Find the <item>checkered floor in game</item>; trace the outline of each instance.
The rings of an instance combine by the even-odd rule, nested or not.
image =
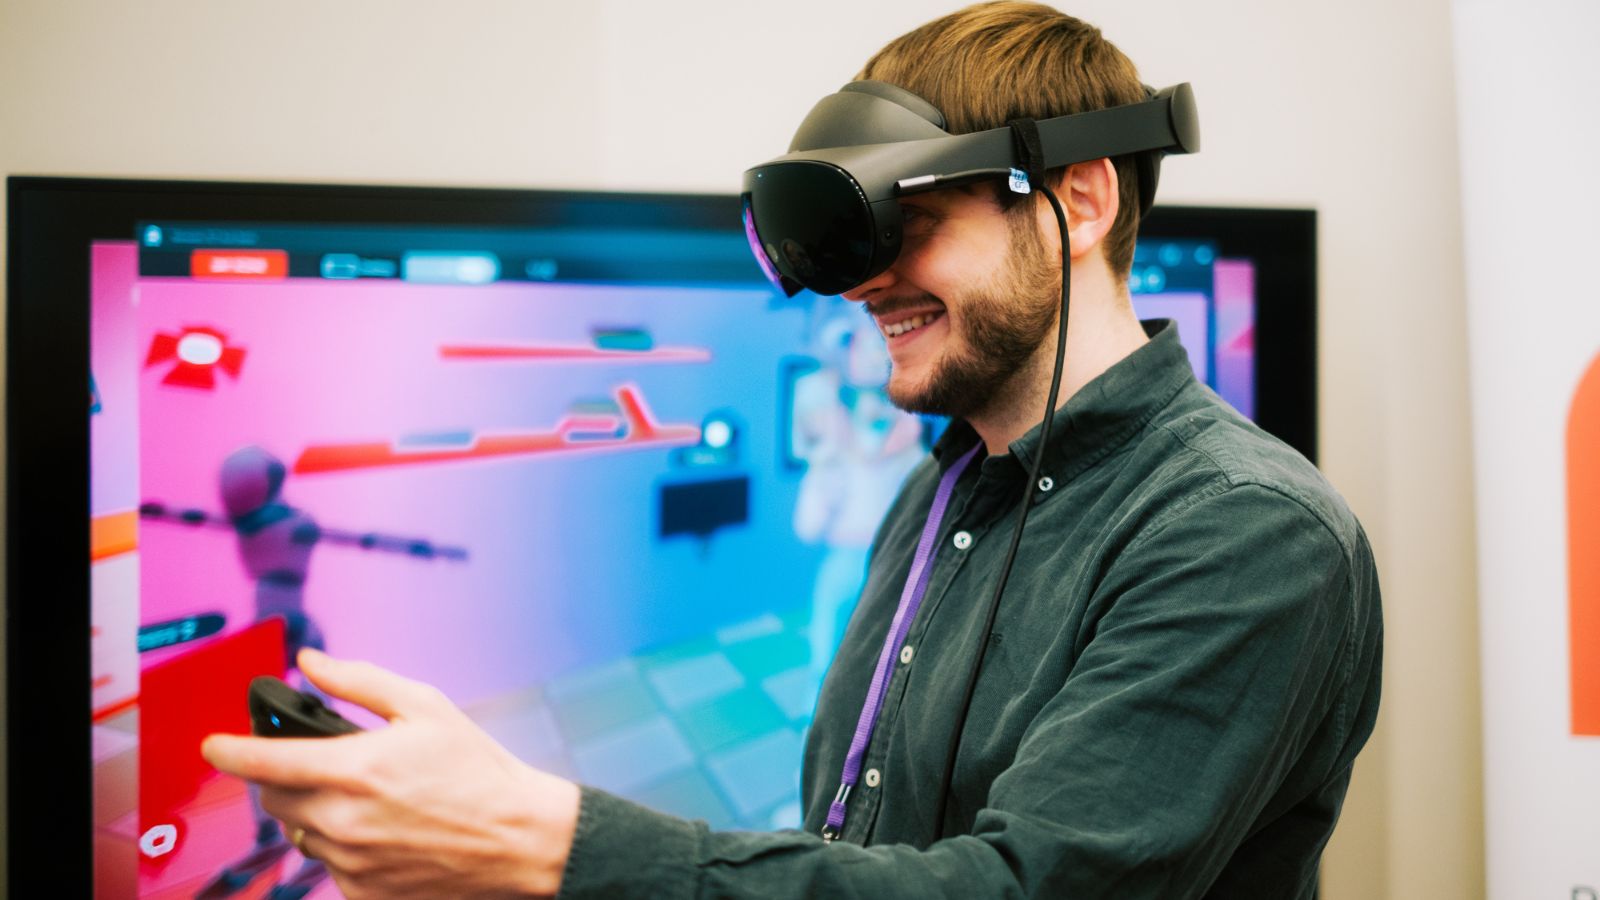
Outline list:
[[[798,778],[804,732],[811,718],[820,675],[812,669],[806,633],[809,609],[786,615],[769,614],[698,639],[656,649],[563,676],[542,686],[474,705],[466,711],[508,749],[538,768],[589,784],[665,812],[708,822],[714,828],[772,829],[799,826]]]

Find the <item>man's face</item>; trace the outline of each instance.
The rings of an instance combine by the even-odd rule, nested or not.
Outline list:
[[[965,417],[983,412],[1031,359],[1053,327],[1059,306],[1059,265],[1043,243],[1033,216],[1006,215],[985,188],[919,194],[903,201],[904,235],[901,253],[891,268],[844,296],[863,303],[885,337],[892,367],[887,391],[894,404],[911,411]]]

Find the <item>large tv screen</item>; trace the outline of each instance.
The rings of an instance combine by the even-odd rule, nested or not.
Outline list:
[[[798,763],[818,684],[854,602],[877,521],[944,423],[895,410],[882,393],[887,359],[874,324],[847,300],[773,292],[747,252],[734,197],[15,179],[10,180],[8,591],[9,834],[13,896],[218,897],[308,878],[312,896],[338,896],[333,885],[303,871],[243,784],[210,771],[197,754],[204,733],[246,730],[244,686],[259,673],[300,681],[291,660],[301,645],[369,660],[437,685],[491,734],[531,764],[718,827],[767,829],[798,825]],[[1142,234],[1129,290],[1141,315],[1174,319],[1197,374],[1231,403],[1310,454],[1315,412],[1311,214],[1165,208]],[[58,859],[46,872],[23,861]]]

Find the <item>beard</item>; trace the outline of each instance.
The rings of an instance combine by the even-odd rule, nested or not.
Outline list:
[[[1056,323],[1060,308],[1060,273],[1047,254],[1032,220],[1008,215],[1011,248],[1003,271],[990,283],[960,297],[961,323],[958,329],[946,303],[946,317],[951,319],[951,340],[923,383],[913,388],[890,381],[887,392],[892,403],[909,412],[967,418],[989,406],[1026,367]]]

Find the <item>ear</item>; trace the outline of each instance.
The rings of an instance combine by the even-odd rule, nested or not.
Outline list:
[[[1099,248],[1115,222],[1119,208],[1119,183],[1115,167],[1109,157],[1070,166],[1054,188],[1067,217],[1070,254],[1073,260],[1079,260]],[[1041,196],[1039,202],[1040,228],[1047,247],[1057,242],[1058,227],[1048,201]]]

